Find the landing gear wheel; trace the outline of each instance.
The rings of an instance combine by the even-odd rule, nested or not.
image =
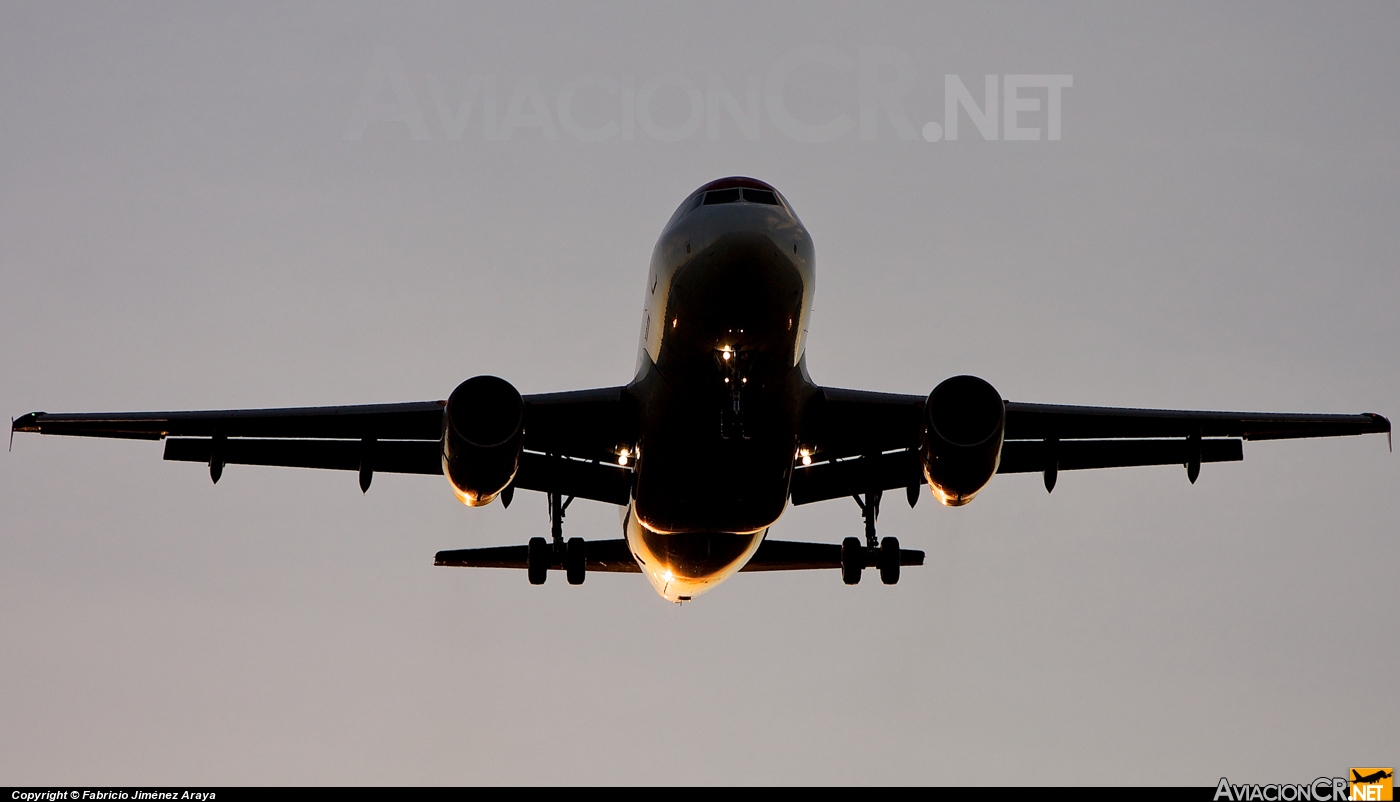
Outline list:
[[[843,540],[841,548],[841,570],[843,582],[848,585],[855,585],[859,583],[865,564],[865,548],[860,539],[853,537],[848,537]]]
[[[546,581],[548,570],[553,560],[552,549],[548,541],[541,537],[530,538],[527,549],[527,571],[530,584],[535,585],[542,585]]]
[[[892,585],[898,582],[900,574],[900,547],[897,537],[886,537],[882,539],[877,558],[882,582],[887,585]]]
[[[565,570],[568,583],[572,585],[582,585],[586,575],[586,545],[584,539],[574,537],[567,541],[564,559]]]

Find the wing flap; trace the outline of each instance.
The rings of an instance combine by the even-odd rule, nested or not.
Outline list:
[[[335,470],[359,471],[367,458],[370,469],[376,472],[439,475],[443,472],[437,441],[378,441],[367,446],[360,441],[340,440],[299,440],[239,438],[225,441],[221,446],[222,461],[227,464],[293,467]],[[166,440],[164,460],[209,463],[214,440],[206,438],[170,438]]]
[[[377,441],[368,446],[360,441],[340,440],[297,440],[239,438],[223,441],[221,460],[226,464],[293,467],[332,470],[359,471],[368,456],[368,465],[374,472],[438,475],[442,473],[439,445],[436,441]],[[604,463],[582,462],[526,452],[522,455],[520,467],[513,484],[517,488],[570,495],[625,506],[630,499],[631,471]],[[209,438],[168,438],[163,459],[208,464],[212,454],[213,440]]]
[[[1139,440],[1061,441],[1057,443],[1038,441],[1012,441],[1004,444],[998,473],[1042,472],[1050,468],[1052,457],[1058,462],[1058,470],[1076,470],[1159,465],[1185,465],[1190,459],[1189,446],[1186,440],[1149,439]],[[1238,439],[1211,439],[1200,441],[1200,460],[1204,463],[1239,461],[1243,460],[1242,441]]]
[[[1004,444],[998,473],[1024,473],[1046,471],[1054,454],[1060,471],[1160,465],[1185,465],[1190,458],[1188,441],[1184,439],[1172,439],[1058,441],[1053,444],[1042,441],[1009,441]],[[905,450],[876,456],[824,462],[794,469],[790,491],[791,503],[798,505],[878,491],[910,487],[925,483],[917,451]],[[1201,463],[1241,461],[1243,457],[1241,439],[1210,439],[1200,441]]]

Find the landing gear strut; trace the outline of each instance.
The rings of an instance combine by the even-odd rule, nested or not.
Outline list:
[[[865,525],[865,543],[854,537],[846,537],[842,543],[841,556],[842,579],[844,583],[850,585],[858,584],[865,567],[878,566],[883,584],[892,585],[898,583],[900,572],[900,547],[897,537],[877,538],[876,525],[882,491],[873,491],[863,496],[853,496],[862,512]]]
[[[864,519],[866,546],[873,551],[878,545],[876,530],[876,523],[879,513],[880,502],[882,497],[882,491],[874,491],[864,495],[864,500],[859,496],[853,496],[861,511]]]
[[[549,513],[551,521],[551,533],[554,545],[558,548],[562,548],[564,544],[562,532],[562,522],[567,509],[574,499],[573,495],[564,500],[561,493],[547,493],[549,508]]]

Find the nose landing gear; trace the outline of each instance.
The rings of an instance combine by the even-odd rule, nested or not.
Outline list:
[[[750,439],[744,427],[743,401],[749,380],[748,376],[752,356],[751,352],[738,350],[725,346],[714,354],[728,399],[721,411],[721,439]]]

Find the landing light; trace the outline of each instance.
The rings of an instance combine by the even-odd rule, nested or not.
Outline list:
[[[627,466],[630,455],[629,449],[624,447],[620,451],[618,455],[618,466]]]
[[[804,448],[799,450],[799,454],[801,462],[804,466],[808,466],[812,464],[811,451]]]

